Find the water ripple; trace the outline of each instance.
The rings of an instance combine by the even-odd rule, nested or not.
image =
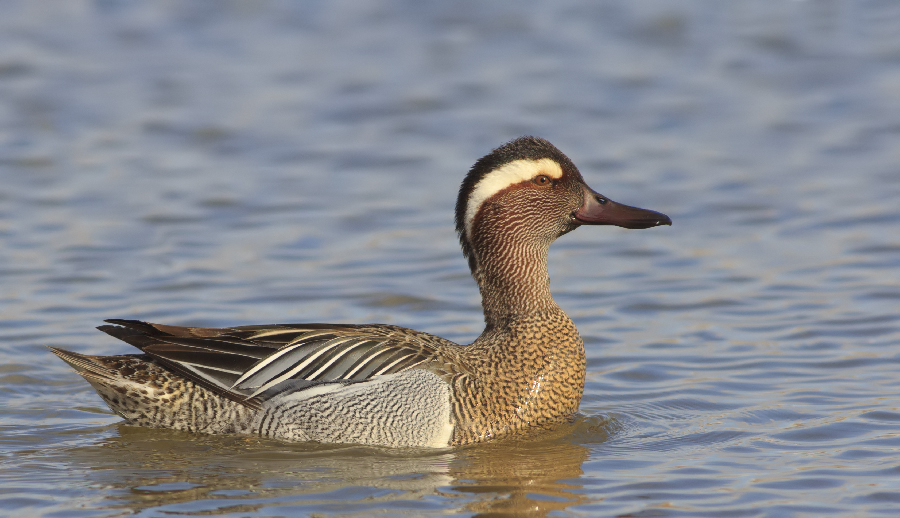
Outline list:
[[[891,2],[646,2],[562,0],[550,3],[327,3],[92,2],[53,6],[21,1],[0,3],[0,8],[0,223],[0,396],[0,508],[7,514],[37,516],[204,514],[231,516],[835,516],[893,516],[898,508],[900,336],[900,177],[897,173],[898,6]],[[212,437],[124,426],[77,374],[48,354],[45,344],[96,354],[136,352],[93,329],[105,318],[116,317],[210,326],[303,321],[388,322],[471,342],[483,328],[477,288],[459,252],[451,214],[461,177],[490,147],[521,134],[545,135],[573,158],[589,185],[619,201],[660,210],[673,217],[674,226],[637,231],[585,226],[559,239],[549,257],[553,294],[582,332],[588,357],[586,389],[574,422],[519,440],[437,452],[285,443],[242,437]]]

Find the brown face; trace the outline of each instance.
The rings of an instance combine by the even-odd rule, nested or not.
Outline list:
[[[456,206],[456,225],[464,255],[469,259],[470,267],[475,272],[474,250],[477,241],[481,247],[498,241],[523,243],[530,241],[536,244],[547,245],[560,236],[582,225],[613,225],[635,229],[671,224],[671,220],[663,214],[616,203],[590,189],[571,160],[546,140],[535,137],[523,137],[504,144],[475,162],[462,184]]]
[[[550,158],[537,160],[515,160],[489,173],[477,184],[469,197],[466,213],[466,232],[471,240],[487,231],[499,230],[508,236],[513,234],[526,241],[534,239],[548,243],[577,226],[570,216],[584,203],[579,180]]]
[[[475,227],[502,225],[508,231],[516,230],[518,234],[551,241],[563,234],[581,225],[613,225],[633,229],[648,228],[660,225],[671,225],[671,218],[658,212],[619,204],[595,192],[586,185],[577,170],[572,170],[546,157],[539,160],[519,160],[511,162],[485,175],[470,195],[466,212],[466,232],[471,238]]]

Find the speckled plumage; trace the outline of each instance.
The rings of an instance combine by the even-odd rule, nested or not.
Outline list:
[[[660,213],[619,205],[589,189],[572,162],[546,140],[525,136],[502,146],[476,162],[461,186],[456,209],[456,223],[464,252],[482,295],[486,329],[471,345],[459,345],[426,333],[390,325],[296,324],[213,329],[170,326],[130,320],[112,320],[100,329],[141,349],[146,354],[127,356],[89,356],[53,349],[94,387],[109,406],[131,424],[195,432],[255,434],[284,440],[428,447],[457,446],[550,427],[570,418],[577,409],[584,389],[585,355],[579,331],[550,295],[547,256],[552,241],[583,224],[646,228],[672,222]]]
[[[160,428],[170,428],[182,431],[213,434],[232,433],[248,433],[256,410],[227,398],[223,398],[182,376],[175,376],[148,355],[92,356],[78,354],[56,348],[50,349],[69,364],[92,385],[104,401],[118,414],[132,425]]]

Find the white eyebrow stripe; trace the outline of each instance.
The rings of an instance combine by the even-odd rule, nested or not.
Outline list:
[[[549,158],[544,158],[539,160],[522,159],[510,162],[489,173],[477,183],[469,197],[466,207],[465,223],[467,236],[471,236],[471,227],[475,216],[482,203],[490,197],[512,185],[535,178],[540,173],[554,179],[560,179],[563,175],[563,171],[557,162]]]

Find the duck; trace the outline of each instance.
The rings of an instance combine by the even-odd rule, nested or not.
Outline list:
[[[673,223],[666,214],[618,203],[590,188],[573,162],[546,139],[526,135],[501,145],[475,162],[462,182],[455,207],[455,223],[462,251],[482,297],[485,329],[471,344],[461,345],[425,332],[388,324],[281,324],[212,328],[176,326],[112,318],[98,329],[141,350],[141,355],[91,356],[51,347],[52,351],[86,380],[112,410],[131,425],[210,434],[241,434],[284,441],[352,444],[404,448],[449,448],[550,430],[575,418],[584,389],[586,360],[583,341],[575,325],[551,296],[547,262],[549,246],[558,238],[584,225],[610,225],[639,230]]]

